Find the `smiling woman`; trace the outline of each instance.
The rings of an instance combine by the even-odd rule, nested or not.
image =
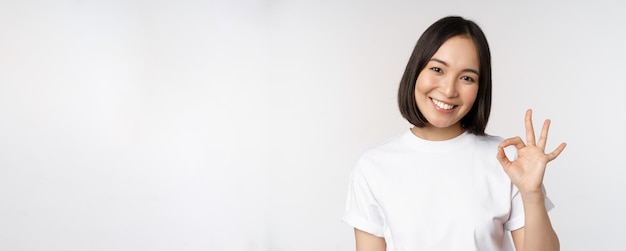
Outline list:
[[[479,87],[479,59],[475,44],[471,38],[463,36],[456,36],[447,40],[432,57],[418,76],[415,86],[415,101],[421,114],[428,122],[425,127],[413,127],[413,132],[420,137],[429,140],[440,140],[453,137],[463,132],[464,128],[461,124],[461,119],[471,110],[477,95]]]
[[[626,31],[615,27],[626,23],[626,1],[535,1],[465,1],[461,0],[329,1],[223,0],[90,1],[0,1],[0,250],[113,250],[344,251],[354,248],[354,226],[342,222],[351,171],[357,169],[355,180],[368,182],[360,191],[380,198],[367,214],[373,221],[382,216],[392,229],[414,229],[432,225],[420,239],[441,240],[449,235],[468,237],[469,228],[446,228],[464,222],[460,214],[476,220],[476,241],[507,234],[520,223],[512,219],[522,210],[511,208],[511,215],[494,218],[498,224],[481,217],[506,214],[516,172],[509,178],[497,157],[499,138],[473,136],[483,132],[489,135],[524,136],[524,111],[532,106],[538,135],[543,118],[551,117],[549,150],[568,140],[567,150],[546,170],[544,183],[555,206],[549,215],[564,251],[626,250],[622,230],[626,224],[624,195],[626,171],[622,143],[626,141],[623,86]],[[461,87],[478,85],[475,103],[460,123],[464,132],[451,140],[424,140],[429,121],[450,116],[466,104],[444,87],[461,94]],[[485,44],[470,25],[468,33],[440,34],[438,28],[424,38],[408,66],[417,39],[434,21],[452,13],[472,18],[488,36],[493,65],[487,63]],[[459,66],[459,61],[438,55],[449,42],[471,38],[479,59],[477,67]],[[358,162],[359,155],[397,132],[405,133],[404,149],[388,145],[393,151],[370,151]],[[382,245],[406,243],[407,235],[381,232]],[[389,158],[401,162],[396,168],[375,169],[370,162]],[[402,215],[418,212],[424,224],[415,224]],[[403,163],[401,149],[420,151]],[[493,76],[493,100],[487,105],[488,81]],[[422,92],[417,84],[419,75],[432,86]],[[401,96],[398,101],[398,85],[406,68]],[[423,114],[418,108],[417,97],[427,103]],[[360,225],[365,236],[379,233]],[[469,161],[471,150],[484,154]],[[517,166],[500,158],[509,171]],[[398,200],[402,207],[383,207]],[[368,197],[358,195],[359,202],[371,202]],[[527,195],[524,204],[537,198]],[[477,70],[477,75],[458,69]],[[519,140],[507,141],[523,147]],[[467,206],[461,213],[456,206]]]
[[[398,98],[402,115],[414,125],[410,130],[367,151],[361,156],[352,174],[344,220],[355,229],[357,251],[408,250],[514,250],[506,232],[511,231],[516,250],[559,250],[559,242],[546,212],[554,207],[544,193],[542,180],[547,163],[557,157],[564,148],[564,143],[551,153],[544,153],[549,121],[544,124],[539,141],[535,142],[530,110],[526,115],[527,145],[518,138],[506,139],[486,135],[484,131],[489,117],[491,101],[491,65],[489,47],[482,31],[474,22],[454,15],[440,19],[428,28],[417,42],[400,84]],[[520,153],[514,161],[510,161],[503,151],[506,146],[515,146]],[[515,152],[508,152],[515,157]]]

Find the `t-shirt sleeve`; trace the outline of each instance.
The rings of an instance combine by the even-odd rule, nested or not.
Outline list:
[[[504,229],[507,231],[513,231],[525,226],[525,219],[523,203],[521,195],[518,189],[515,185],[512,185],[512,194],[511,213],[508,221],[504,223]],[[549,198],[546,192],[545,187],[541,187],[545,195],[545,205],[548,212],[554,208],[554,204],[552,202]]]
[[[507,231],[513,231],[525,226],[525,219],[523,203],[521,195],[518,189],[515,185],[511,184],[511,212],[509,218],[509,220],[504,223],[504,229]],[[542,189],[545,196],[545,205],[548,212],[552,210],[555,206],[549,198],[544,187],[542,185]],[[506,155],[511,159],[517,159],[517,150],[513,147],[508,147],[505,151]]]
[[[347,198],[345,211],[342,220],[349,225],[362,231],[367,232],[378,237],[383,237],[383,230],[384,222],[381,209],[373,193],[369,182],[363,170],[360,161],[356,166],[351,176],[350,181]]]

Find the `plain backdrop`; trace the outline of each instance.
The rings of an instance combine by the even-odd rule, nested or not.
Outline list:
[[[432,23],[445,15],[460,15],[478,22],[490,41],[493,63],[494,99],[488,133],[505,137],[524,136],[523,118],[526,108],[534,109],[536,128],[548,117],[553,120],[548,146],[551,150],[561,142],[569,143],[565,151],[546,171],[545,185],[556,207],[550,214],[564,251],[626,250],[623,234],[626,208],[626,162],[623,155],[626,125],[624,95],[626,80],[626,3],[622,1],[530,1],[507,3],[500,1],[294,1],[264,0],[166,1],[113,0],[0,1],[0,250],[163,250],[260,251],[353,250],[353,230],[341,221],[350,171],[360,153],[387,138],[407,130],[411,126],[401,118],[396,105],[396,88],[417,38]]]

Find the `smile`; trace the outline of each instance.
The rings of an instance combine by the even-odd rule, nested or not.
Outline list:
[[[456,107],[456,105],[447,104],[441,101],[431,98],[431,100],[435,106],[443,110],[450,110]]]

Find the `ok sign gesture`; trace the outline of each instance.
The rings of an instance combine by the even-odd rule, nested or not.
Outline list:
[[[566,144],[562,143],[553,151],[545,154],[545,150],[550,122],[550,120],[545,120],[541,132],[538,142],[535,141],[535,134],[532,121],[532,110],[528,109],[525,116],[526,140],[526,145],[520,137],[509,138],[503,141],[498,147],[497,158],[504,170],[521,193],[530,192],[541,192],[546,167],[547,163],[555,159],[565,149]],[[504,152],[504,148],[511,145],[515,146],[518,151],[518,155],[517,159],[512,161],[507,158]]]

